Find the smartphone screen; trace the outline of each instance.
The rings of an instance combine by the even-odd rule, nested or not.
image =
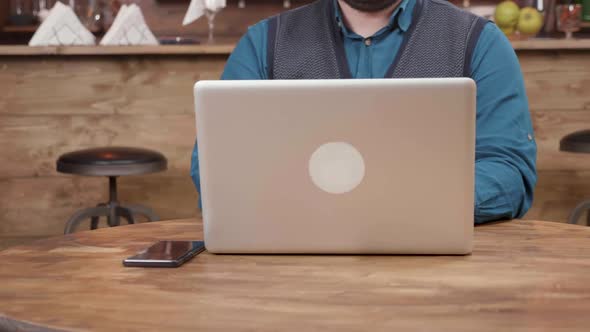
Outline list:
[[[141,251],[137,254],[124,260],[123,265],[130,267],[178,267],[196,255],[205,250],[204,241],[160,241],[146,249]]]

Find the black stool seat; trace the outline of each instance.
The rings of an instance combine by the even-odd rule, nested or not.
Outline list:
[[[64,154],[57,161],[57,172],[93,176],[119,176],[143,174],[157,172],[166,170],[167,166],[167,160],[161,153],[146,149],[126,147],[103,147],[76,151]]]
[[[560,150],[563,151],[581,153],[590,153],[590,130],[584,130],[576,132],[570,134],[561,139],[560,144]]]
[[[590,130],[584,130],[572,133],[562,138],[560,142],[560,150],[562,151],[578,153],[586,153],[590,154]],[[576,206],[570,215],[568,223],[575,224],[579,221],[578,220],[586,211],[590,210],[590,200],[583,202]],[[587,223],[590,227],[590,212],[587,216]]]
[[[136,175],[163,171],[167,169],[167,160],[161,153],[147,149],[124,147],[103,147],[76,151],[64,154],[57,161],[57,172],[91,176],[104,176],[109,178],[109,202],[99,204],[95,207],[79,210],[67,221],[65,229],[66,234],[73,232],[80,223],[90,218],[92,230],[97,228],[101,217],[106,217],[108,225],[112,227],[120,225],[120,218],[126,219],[129,224],[135,223],[135,215],[144,215],[150,222],[159,220],[158,216],[149,208],[141,205],[123,205],[118,201],[117,192],[117,177],[129,175]]]

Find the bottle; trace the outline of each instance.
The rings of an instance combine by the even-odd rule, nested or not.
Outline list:
[[[114,20],[118,13],[122,4],[120,0],[103,0],[103,9],[102,13],[103,17],[103,26],[104,30],[108,30],[114,21]]]
[[[96,35],[103,32],[104,23],[104,19],[103,2],[99,0],[77,0],[75,3],[75,11],[82,24],[91,32]]]
[[[39,22],[40,22],[44,21],[47,16],[49,15],[49,11],[52,7],[54,5],[54,1],[50,0],[34,0],[33,5],[33,14],[38,18]]]
[[[582,17],[583,21],[588,22],[590,22],[590,0],[582,0]]]
[[[545,0],[544,4],[544,8],[545,22],[543,29],[544,33],[546,34],[550,34],[554,32],[556,27],[556,17],[555,10],[557,2],[556,0]]]

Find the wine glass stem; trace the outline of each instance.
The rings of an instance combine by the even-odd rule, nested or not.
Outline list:
[[[572,39],[573,37],[573,32],[571,31],[566,31],[566,33],[565,38],[568,39]]]
[[[209,43],[213,43],[214,41],[214,32],[215,24],[214,22],[216,13],[211,13],[207,15],[208,23],[208,41]]]

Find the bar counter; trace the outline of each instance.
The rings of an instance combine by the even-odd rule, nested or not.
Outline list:
[[[55,55],[229,55],[233,50],[235,46],[235,41],[226,43],[210,45],[206,44],[188,45],[169,45],[147,46],[59,46],[31,47],[23,45],[16,45],[0,46],[0,56],[32,56]]]
[[[162,219],[191,218],[197,214],[197,195],[189,177],[190,159],[195,133],[192,87],[195,81],[205,79],[218,79],[236,40],[213,45],[116,47],[52,47],[0,46],[0,207],[0,236],[17,238],[60,234],[68,217],[78,209],[90,207],[107,199],[107,179],[61,175],[55,171],[55,162],[60,154],[82,148],[107,145],[139,146],[158,150],[169,158],[169,170],[162,174],[120,178],[119,199],[126,203],[139,203],[151,206]],[[590,156],[560,153],[558,149],[560,138],[573,131],[590,128],[590,39],[571,40],[535,39],[513,41],[524,73],[539,151],[538,159],[539,179],[534,205],[527,219],[565,221],[572,208],[590,195]]]
[[[36,47],[29,47],[25,45],[0,45],[0,56],[21,55],[26,56],[53,55],[217,55],[230,54],[234,48],[237,40],[229,39],[217,44],[177,45],[141,46],[58,46]],[[548,39],[539,38],[537,39],[513,40],[511,41],[515,50],[519,51],[532,50],[590,50],[590,38],[586,39],[576,39],[570,40],[546,38]]]

